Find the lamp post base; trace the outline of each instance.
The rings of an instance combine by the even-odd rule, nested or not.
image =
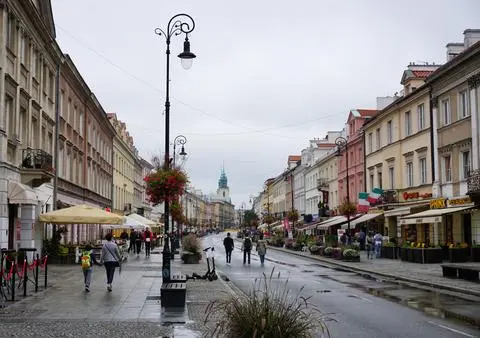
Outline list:
[[[162,280],[165,284],[166,283],[170,282],[171,276],[171,266],[170,261],[171,257],[171,253],[168,243],[167,245],[168,240],[168,238],[164,244],[164,248],[162,254]]]

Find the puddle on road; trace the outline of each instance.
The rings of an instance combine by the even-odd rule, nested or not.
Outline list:
[[[315,277],[330,280],[347,285],[354,288],[359,289],[374,296],[380,297],[409,307],[425,313],[432,316],[443,318],[448,318],[452,320],[470,324],[477,328],[480,328],[480,301],[476,298],[472,296],[471,300],[459,298],[452,295],[437,292],[433,290],[416,289],[405,285],[399,284],[393,280],[384,280],[368,274],[357,274],[355,278],[350,278],[343,276],[316,274]],[[347,297],[355,298],[354,294]],[[317,292],[324,292],[323,289]]]

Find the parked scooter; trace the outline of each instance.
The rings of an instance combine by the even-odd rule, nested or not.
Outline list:
[[[215,268],[214,253],[214,248],[213,246],[211,247],[207,247],[207,248],[203,250],[206,254],[207,266],[207,271],[205,275],[204,274],[204,279],[208,279],[210,281],[219,279],[218,278]],[[212,263],[212,268],[210,271],[210,259]]]

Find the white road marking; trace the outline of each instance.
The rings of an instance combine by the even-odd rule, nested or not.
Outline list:
[[[367,298],[351,293],[351,295],[358,298],[366,301],[370,303],[373,303],[373,301]]]
[[[467,337],[475,338],[476,336],[468,334],[468,333],[458,330],[452,328],[438,323],[436,323],[432,321],[428,321],[428,323],[432,325],[437,326],[455,333],[460,334]]]

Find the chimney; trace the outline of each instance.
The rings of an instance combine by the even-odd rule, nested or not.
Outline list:
[[[452,60],[454,58],[464,50],[464,43],[449,43],[446,45],[447,51],[446,56],[446,60],[447,62]]]
[[[386,96],[384,97],[377,97],[376,100],[376,109],[378,110],[382,110],[389,105],[394,102],[397,98],[398,97]]]
[[[466,49],[470,47],[477,42],[480,41],[480,29],[466,29],[463,34],[464,34],[464,48]]]

